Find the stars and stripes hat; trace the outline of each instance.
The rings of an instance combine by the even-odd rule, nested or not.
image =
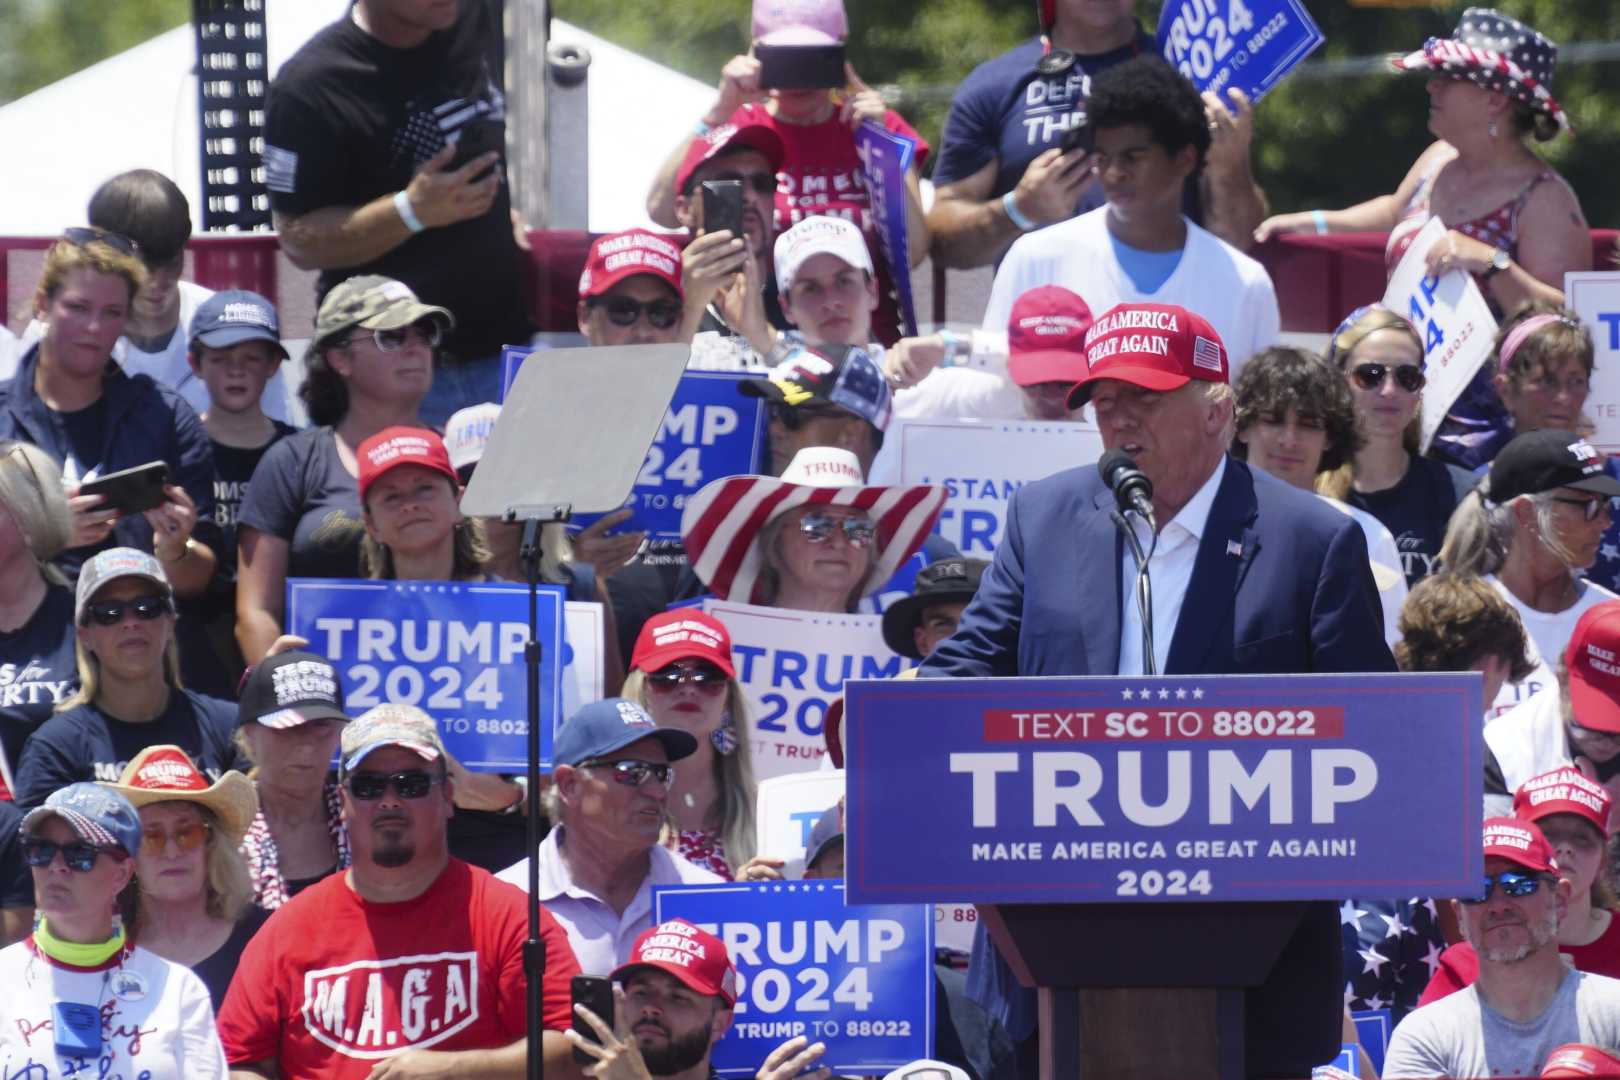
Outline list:
[[[70,784],[51,793],[42,805],[28,812],[20,823],[19,832],[26,836],[45,818],[53,815],[62,819],[82,840],[96,847],[122,850],[134,857],[141,845],[142,829],[138,813],[127,798],[118,792],[95,782],[81,781]]]
[[[1608,821],[1611,797],[1602,785],[1586,777],[1573,767],[1564,766],[1528,779],[1514,794],[1512,809],[1515,817],[1533,822],[1554,814],[1572,814],[1587,820],[1605,837],[1608,833]]]
[[[735,1003],[737,974],[723,940],[681,919],[676,919],[649,928],[636,939],[627,962],[614,970],[609,978],[622,984],[640,968],[651,967],[669,974],[698,994],[708,997],[719,997],[728,1008]]]
[[[1067,404],[1071,411],[1088,402],[1095,382],[1106,379],[1120,380],[1153,391],[1170,392],[1195,379],[1223,383],[1230,381],[1227,351],[1213,326],[1201,316],[1176,304],[1118,304],[1093,322],[1085,337],[1087,375],[1071,389]]]
[[[892,393],[879,365],[866,350],[858,346],[826,344],[811,346],[798,343],[782,362],[773,367],[764,377],[745,379],[738,384],[738,391],[745,396],[759,397],[793,409],[834,405],[864,419],[880,432],[886,429],[892,417]]]
[[[763,557],[757,539],[765,526],[790,510],[806,506],[844,506],[866,512],[876,529],[873,571],[868,576],[864,592],[875,592],[891,578],[900,564],[921,547],[944,506],[947,489],[938,485],[873,486],[866,484],[861,466],[853,452],[839,448],[817,446],[801,448],[780,477],[756,475],[733,476],[712,482],[687,501],[682,517],[682,536],[694,573],[721,599],[757,603],[763,599],[759,591]]]
[[[1569,120],[1551,92],[1558,47],[1546,37],[1520,21],[1489,8],[1467,8],[1451,38],[1429,38],[1421,50],[1390,61],[1397,70],[1428,71],[1469,80],[1489,91],[1499,93],[1528,109],[1549,115],[1563,130],[1573,130]]]

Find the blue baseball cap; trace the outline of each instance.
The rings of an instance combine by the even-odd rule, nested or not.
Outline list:
[[[698,748],[695,737],[679,729],[658,727],[650,715],[638,703],[622,698],[610,698],[582,706],[557,732],[554,747],[554,762],[571,766],[612,753],[640,740],[651,737],[659,740],[671,762],[690,756]]]
[[[843,802],[841,798],[840,802],[829,808],[817,821],[810,834],[806,847],[805,868],[813,868],[818,860],[835,844],[842,845],[845,831],[844,823]]]
[[[226,290],[214,294],[197,309],[191,324],[191,344],[200,343],[211,348],[225,348],[247,341],[262,340],[272,343],[283,360],[288,356],[280,342],[278,317],[274,304],[259,294],[246,290]]]
[[[20,833],[27,835],[42,819],[54,815],[65,821],[82,840],[100,848],[121,848],[133,857],[137,854],[142,840],[142,828],[137,811],[124,795],[98,783],[83,781],[70,784],[52,793],[42,805],[28,812],[19,826]]]

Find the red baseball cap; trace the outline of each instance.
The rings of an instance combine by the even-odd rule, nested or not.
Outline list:
[[[1539,828],[1534,823],[1510,817],[1496,817],[1484,819],[1484,857],[1501,857],[1533,872],[1557,873],[1558,868],[1554,851]]]
[[[725,945],[720,939],[683,920],[675,919],[645,930],[635,941],[628,961],[614,970],[610,976],[614,981],[623,982],[640,967],[650,967],[666,972],[700,995],[720,997],[728,1007],[735,1003],[736,974]]]
[[[1565,766],[1528,779],[1515,793],[1513,801],[1513,815],[1521,820],[1533,822],[1554,814],[1574,814],[1587,820],[1606,836],[1611,797],[1603,786],[1589,779],[1572,767]]]
[[[695,608],[679,608],[654,615],[645,622],[635,643],[630,666],[632,670],[655,672],[678,660],[695,658],[709,661],[734,679],[735,671],[731,657],[731,641],[725,625],[712,616]]]
[[[666,238],[641,227],[599,237],[591,246],[580,278],[578,292],[582,300],[604,295],[622,280],[638,275],[651,276],[667,284],[681,297],[681,248]]]
[[[1088,373],[1070,392],[1068,405],[1071,410],[1084,405],[1090,398],[1092,384],[1103,379],[1117,379],[1154,391],[1174,391],[1194,379],[1224,383],[1229,381],[1228,354],[1216,330],[1202,317],[1175,304],[1119,304],[1094,321],[1085,338]]]
[[[1541,1078],[1563,1078],[1620,1077],[1620,1058],[1596,1046],[1578,1043],[1562,1044],[1550,1052],[1539,1074]]]
[[[676,175],[676,191],[685,193],[694,173],[700,166],[729,148],[742,147],[757,151],[765,157],[773,171],[780,172],[785,156],[785,150],[781,139],[771,127],[755,123],[738,124],[728,121],[693,139]]]
[[[450,479],[454,485],[460,482],[450,461],[448,452],[440,436],[432,430],[408,426],[395,426],[383,429],[363,442],[357,450],[359,472],[358,485],[362,505],[371,486],[389,471],[400,466],[413,465],[438,471]]]
[[[1031,386],[1048,382],[1077,383],[1087,376],[1085,337],[1094,322],[1089,307],[1079,295],[1061,286],[1049,285],[1026,290],[1013,304],[1008,323],[1008,373],[1019,386]]]
[[[1610,600],[1587,609],[1578,620],[1567,645],[1564,659],[1569,675],[1569,696],[1575,719],[1581,726],[1612,733],[1620,733],[1620,600]]]

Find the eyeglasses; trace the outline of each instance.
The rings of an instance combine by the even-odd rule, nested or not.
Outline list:
[[[717,181],[741,181],[759,195],[774,195],[778,187],[776,174],[759,172],[751,173],[728,172],[705,176],[704,180]]]
[[[701,664],[688,667],[669,666],[659,671],[647,674],[645,679],[649,685],[662,690],[672,690],[683,684],[690,684],[700,690],[708,692],[718,692],[726,687],[728,678],[722,670],[710,664]]]
[[[610,322],[617,326],[624,327],[633,326],[644,313],[650,325],[658,329],[667,329],[674,325],[682,310],[681,305],[674,301],[663,299],[645,302],[622,296],[612,296],[588,300],[588,306],[604,309]]]
[[[1551,501],[1566,505],[1581,507],[1585,522],[1592,522],[1597,520],[1603,510],[1608,505],[1609,500],[1601,497],[1590,499],[1584,499],[1560,496],[1551,496]]]
[[[211,830],[207,822],[192,822],[180,826],[172,832],[168,832],[161,828],[151,827],[143,829],[141,848],[143,853],[154,856],[161,855],[165,850],[171,838],[179,850],[185,852],[197,850],[206,842]]]
[[[423,770],[408,770],[390,774],[368,773],[356,773],[349,776],[346,785],[354,798],[364,801],[373,801],[383,798],[387,790],[391,785],[400,798],[410,800],[421,799],[428,795],[434,783],[441,778]]]
[[[93,243],[102,243],[123,254],[138,258],[142,257],[139,245],[132,239],[121,234],[93,227],[71,227],[63,231],[63,239],[76,246],[83,247]]]
[[[1460,898],[1467,904],[1483,904],[1489,900],[1494,887],[1500,885],[1505,896],[1521,899],[1535,894],[1541,887],[1543,880],[1539,875],[1509,871],[1505,871],[1493,876],[1487,875],[1483,878],[1480,892],[1477,896]]]
[[[124,601],[95,602],[88,605],[86,613],[89,620],[105,627],[114,626],[121,622],[127,612],[133,612],[140,621],[152,621],[172,612],[172,606],[167,598],[159,595],[147,595]]]
[[[824,513],[812,513],[804,515],[799,524],[799,532],[812,544],[826,542],[836,529],[841,528],[846,541],[853,547],[863,547],[873,542],[875,535],[875,527],[871,520],[863,516],[853,516],[840,519]]]
[[[611,768],[614,782],[624,786],[640,787],[650,779],[663,789],[668,789],[673,781],[675,770],[673,765],[628,759],[616,761],[588,761],[581,764],[578,768],[593,768],[606,767]]]
[[[120,850],[98,847],[81,841],[65,844],[38,838],[25,838],[21,845],[24,862],[31,867],[41,868],[50,866],[58,853],[62,855],[65,865],[72,871],[83,873],[92,869],[98,856],[104,854],[120,862],[128,858],[127,853]]]
[[[435,318],[423,318],[405,327],[386,329],[375,329],[370,331],[370,335],[377,349],[386,353],[395,352],[405,347],[411,334],[415,334],[430,347],[438,347],[443,339],[443,327]],[[350,347],[355,341],[363,338],[363,334],[355,333],[332,344],[345,348]]]
[[[1421,368],[1415,365],[1389,365],[1377,363],[1366,363],[1358,365],[1351,369],[1351,376],[1360,388],[1367,391],[1373,391],[1381,388],[1388,376],[1392,375],[1398,387],[1408,393],[1415,393],[1422,389],[1426,382],[1426,378]]]

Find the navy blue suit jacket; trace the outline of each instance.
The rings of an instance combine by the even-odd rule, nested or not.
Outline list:
[[[1393,657],[1384,640],[1380,606],[1361,529],[1351,517],[1241,461],[1228,457],[1169,649],[1164,674],[1243,674],[1394,671]],[[1003,539],[955,635],[937,647],[918,674],[926,676],[1011,676],[1114,675],[1118,666],[1122,601],[1128,587],[1120,573],[1123,542],[1109,516],[1116,503],[1093,467],[1085,465],[1024,486],[1011,500]]]

